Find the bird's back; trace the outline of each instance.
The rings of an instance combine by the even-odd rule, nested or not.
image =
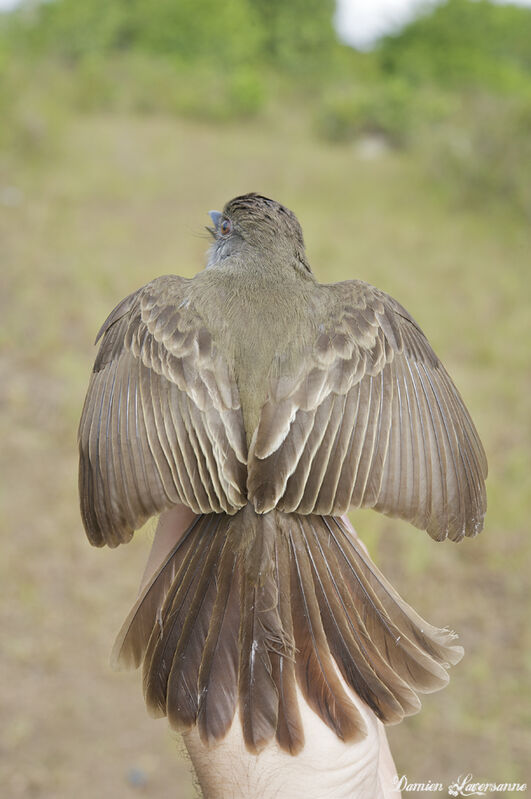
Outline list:
[[[285,374],[290,376],[296,371],[300,353],[315,339],[319,322],[327,303],[322,300],[327,287],[319,285],[314,279],[301,280],[297,275],[295,280],[288,274],[279,280],[276,270],[265,265],[245,265],[235,262],[234,268],[227,264],[222,268],[203,271],[191,281],[190,294],[195,308],[224,355],[237,383],[248,443],[257,425],[261,409],[267,397],[270,379]]]

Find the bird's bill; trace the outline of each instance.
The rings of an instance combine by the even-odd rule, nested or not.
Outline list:
[[[217,228],[219,223],[220,218],[222,217],[222,213],[218,211],[214,210],[212,210],[208,212],[210,216],[215,228]]]

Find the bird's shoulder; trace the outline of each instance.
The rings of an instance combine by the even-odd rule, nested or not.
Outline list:
[[[127,296],[116,305],[104,321],[96,337],[96,343],[101,342],[94,368],[95,372],[117,357],[126,349],[138,356],[143,345],[151,341],[157,342],[164,350],[178,354],[189,349],[192,339],[203,336],[207,333],[203,320],[193,300],[193,279],[182,277],[178,275],[169,274],[155,278]]]
[[[327,311],[319,323],[320,335],[316,345],[316,354],[320,353],[325,360],[330,358],[333,352],[341,351],[342,346],[353,347],[361,351],[370,350],[383,343],[390,353],[401,353],[435,366],[439,361],[418,323],[400,302],[384,291],[362,280],[354,279],[330,284],[320,284],[320,288],[328,296],[328,301],[320,304]]]

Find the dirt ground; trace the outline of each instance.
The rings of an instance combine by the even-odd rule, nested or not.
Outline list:
[[[362,277],[396,295],[420,321],[455,376],[483,436],[491,465],[487,527],[481,537],[458,546],[436,544],[417,531],[366,512],[353,519],[379,566],[411,604],[432,623],[456,628],[466,649],[465,659],[452,673],[448,689],[424,699],[422,712],[389,732],[399,771],[413,780],[449,780],[469,771],[481,780],[526,780],[531,743],[528,711],[529,645],[529,398],[527,302],[529,232],[509,224],[500,237],[490,221],[456,214],[427,199],[409,166],[393,160],[365,163],[346,151],[324,150],[309,140],[300,142],[296,130],[282,134],[288,168],[281,169],[270,156],[282,135],[268,130],[244,130],[236,140],[230,127],[215,130],[183,123],[100,119],[78,123],[51,164],[23,168],[7,177],[19,187],[21,202],[0,206],[0,464],[1,584],[0,795],[5,798],[74,799],[148,797],[186,799],[197,794],[179,741],[168,732],[166,720],[150,720],[144,708],[138,673],[114,673],[108,664],[112,642],[136,593],[154,528],[149,526],[130,544],[113,551],[92,549],[85,538],[78,513],[76,429],[92,360],[94,334],[114,303],[150,278],[171,271],[191,275],[201,267],[206,243],[199,234],[208,210],[243,190],[257,189],[293,205],[304,224],[311,261],[321,264],[320,279]]]

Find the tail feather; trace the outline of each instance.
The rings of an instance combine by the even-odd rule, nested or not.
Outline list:
[[[304,735],[297,697],[297,681],[295,667],[295,653],[291,604],[290,577],[290,555],[288,541],[286,535],[279,535],[276,540],[275,555],[275,575],[278,587],[279,601],[279,611],[287,637],[293,641],[293,651],[287,655],[283,656],[276,652],[271,653],[272,674],[278,694],[278,715],[276,733],[276,738],[280,747],[295,756],[304,747]]]
[[[366,727],[361,715],[344,690],[334,667],[321,618],[307,551],[300,539],[290,531],[292,558],[292,602],[293,622],[297,647],[296,670],[299,685],[308,704],[321,718],[342,740],[349,741],[359,740],[366,735]]]
[[[381,720],[391,723],[400,721],[404,715],[404,706],[408,706],[407,701],[402,704],[399,700],[400,692],[397,685],[393,683],[388,687],[378,673],[378,667],[389,680],[389,669],[382,669],[382,659],[377,649],[373,646],[357,611],[348,600],[334,578],[334,553],[330,552],[325,556],[318,538],[312,535],[313,529],[306,535],[305,527],[309,526],[307,520],[299,520],[302,534],[311,559],[314,581],[316,588],[320,610],[331,652],[345,680],[366,703]]]
[[[438,690],[448,683],[447,666],[458,662],[463,654],[463,649],[453,644],[455,634],[434,627],[426,622],[409,606],[405,603],[377,568],[371,563],[359,544],[352,539],[338,520],[332,519],[323,519],[330,534],[330,543],[340,556],[338,560],[341,575],[362,610],[362,618],[371,639],[396,673],[406,681],[413,690],[426,693]]]
[[[309,547],[317,548],[314,560],[321,575],[320,581],[323,585],[320,601],[323,613],[329,608],[329,613],[332,617],[332,624],[341,630],[342,641],[334,645],[332,652],[346,681],[358,695],[362,697],[380,719],[386,723],[400,721],[404,716],[417,712],[420,708],[420,702],[416,693],[394,670],[374,643],[359,613],[364,609],[356,607],[356,596],[343,579],[336,554],[330,547],[326,551],[322,537],[316,534],[310,517],[304,520],[304,528],[310,528],[306,538]],[[365,661],[369,669],[368,682],[360,682],[360,676],[356,668],[356,656]],[[373,670],[378,679],[375,683],[369,671]],[[355,641],[349,646],[344,646],[352,637]]]
[[[332,517],[332,521],[339,532],[340,536],[350,548],[354,548],[359,558],[359,564],[361,572],[395,625],[407,632],[408,636],[433,659],[444,666],[454,665],[460,661],[464,653],[463,647],[455,644],[456,634],[446,629],[437,628],[423,620],[400,596],[359,545],[355,544],[339,519]]]
[[[298,688],[308,704],[343,741],[362,739],[366,726],[345,686],[355,691],[384,723],[395,723],[421,707],[416,693],[434,691],[448,682],[447,667],[463,655],[452,634],[428,625],[404,602],[337,518],[271,512],[260,517],[248,506],[233,517],[211,513],[197,518],[160,568],[131,611],[118,636],[113,652],[114,661],[126,666],[143,665],[144,689],[147,705],[157,715],[167,714],[173,727],[183,730],[197,723],[202,741],[209,744],[221,739],[230,728],[238,705],[245,743],[250,752],[258,752],[275,736],[282,749],[296,755],[305,743],[297,696]]]
[[[176,729],[188,729],[196,723],[199,707],[198,678],[217,593],[216,581],[212,579],[212,574],[216,573],[223,543],[222,533],[218,528],[204,563],[193,598],[180,632],[168,679],[166,697],[166,711],[170,724]],[[176,605],[180,604],[176,595]]]
[[[165,715],[171,702],[168,681],[183,630],[190,611],[196,616],[201,608],[200,601],[202,597],[197,591],[199,581],[205,588],[210,576],[205,569],[205,558],[212,553],[215,538],[214,534],[217,521],[215,515],[203,516],[196,529],[196,545],[188,561],[183,562],[159,612],[149,639],[143,665],[144,696],[149,710],[155,716]],[[184,727],[190,722],[187,717]],[[192,605],[196,598],[195,609]],[[221,525],[217,524],[218,532]],[[216,542],[219,545],[219,535]]]
[[[177,575],[182,565],[186,560],[195,544],[193,532],[202,517],[197,517],[176,546],[170,552],[164,561],[138,598],[122,626],[116,638],[111,655],[111,662],[115,667],[132,668],[138,668],[143,662],[150,636],[153,630],[154,622],[172,585],[176,583]]]
[[[277,652],[277,643],[271,634],[271,630],[263,624],[262,617],[267,616],[270,611],[271,594],[268,585],[265,591],[247,584],[244,578],[241,601],[242,619],[240,635],[239,697],[244,739],[251,752],[259,752],[275,734],[278,715],[278,698],[272,673],[271,652]]]
[[[272,517],[261,519],[248,506],[242,515],[245,526],[240,547],[240,565],[242,570],[240,644],[239,697],[244,739],[249,750],[258,753],[276,733],[278,718],[278,695],[273,674],[271,655],[293,657],[293,641],[287,634],[280,616],[278,583],[275,578],[275,549],[277,530]]]
[[[227,540],[223,548],[219,571],[225,578],[218,581],[218,589],[198,676],[198,726],[200,737],[206,745],[224,737],[231,725],[234,717],[238,695],[237,688],[239,657],[238,641],[240,624],[239,573],[237,566],[237,558]]]

